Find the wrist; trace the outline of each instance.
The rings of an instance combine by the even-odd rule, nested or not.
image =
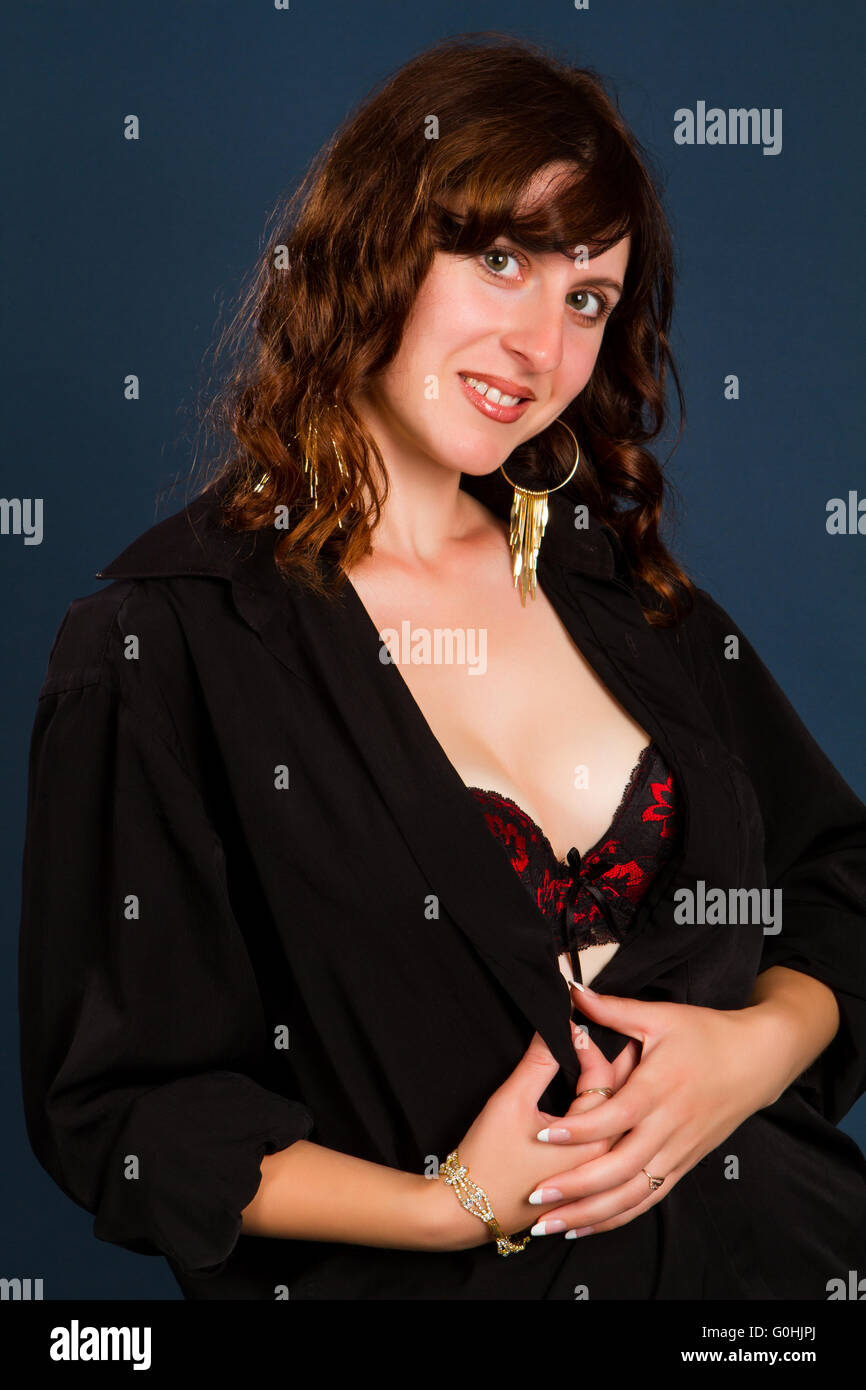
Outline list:
[[[788,1012],[792,1026],[805,1031],[804,1048],[813,1052],[812,1060],[833,1040],[840,1026],[841,1019],[838,1001],[834,991],[822,982],[805,973],[783,966],[773,966],[756,976],[749,1004],[770,1004],[781,1013]]]
[[[801,1017],[788,1000],[766,997],[752,1002],[738,1013],[750,1032],[749,1053],[759,1064],[754,1070],[756,1075],[765,1085],[760,1097],[760,1109],[775,1103],[817,1055],[810,1044],[805,1045]]]
[[[425,1243],[425,1248],[442,1251],[456,1251],[472,1248],[486,1243],[492,1239],[489,1229],[485,1223],[464,1208],[453,1191],[441,1177],[420,1177],[424,1190],[419,1192],[420,1236]]]

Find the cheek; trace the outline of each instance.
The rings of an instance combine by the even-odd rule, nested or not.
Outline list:
[[[439,363],[459,346],[471,319],[471,314],[467,307],[466,296],[459,293],[443,276],[423,285],[405,325],[399,351],[388,369],[388,374],[395,383],[399,380],[404,387],[414,380],[423,380],[428,375],[435,372]]]
[[[439,376],[439,391],[445,389],[447,378],[478,359],[473,351],[491,332],[489,304],[483,305],[470,293],[459,293],[451,286],[439,286],[426,294],[418,303],[405,328],[399,352],[386,371],[385,378],[391,394],[417,399],[428,389],[430,377]]]
[[[571,398],[584,389],[593,373],[600,352],[602,341],[602,334],[593,330],[584,330],[576,329],[566,347],[560,376],[566,393]]]
[[[500,332],[507,326],[507,302],[504,293],[497,294],[479,275],[471,263],[461,263],[445,257],[436,261],[430,274],[420,290],[411,320],[412,331],[442,358],[461,353]]]
[[[424,305],[424,314],[419,323],[426,349],[433,351],[441,360],[486,337],[495,329],[495,319],[492,314],[490,301],[478,292],[478,287],[471,285],[462,289],[458,284],[440,284]]]

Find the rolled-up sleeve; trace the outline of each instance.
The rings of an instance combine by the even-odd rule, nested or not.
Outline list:
[[[840,1026],[834,1040],[796,1082],[824,1116],[836,1124],[866,1090],[866,808],[820,747],[742,630],[709,594],[698,589],[698,604],[688,623],[703,645],[701,668],[704,695],[755,788],[764,826],[767,888],[781,890],[782,930],[776,934],[765,934],[760,971],[780,964],[823,981],[834,993],[840,1010]],[[738,654],[728,656],[731,635],[737,638]]]
[[[94,1215],[94,1235],[140,1253],[165,1254],[184,1272],[219,1270],[230,1255],[242,1229],[241,1213],[259,1188],[261,1158],[309,1135],[315,1121],[304,1104],[274,1088],[276,1063],[251,959],[230,902],[224,852],[199,790],[172,748],[122,699],[105,666],[48,679],[39,700],[30,751],[19,968],[23,1100],[30,1142],[41,1164],[66,1194]]]

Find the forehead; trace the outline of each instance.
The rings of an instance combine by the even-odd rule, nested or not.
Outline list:
[[[515,206],[515,212],[520,216],[543,207],[546,202],[555,195],[560,186],[573,178],[576,171],[575,165],[563,161],[549,164],[538,170],[527,183],[523,193]],[[591,258],[594,266],[602,265],[623,270],[628,260],[631,238],[627,235],[606,251]],[[582,249],[578,243],[573,249],[576,255]]]
[[[537,171],[526,184],[524,191],[517,203],[515,210],[520,216],[541,206],[554,194],[560,185],[574,176],[575,167],[565,162],[557,162],[545,166]]]

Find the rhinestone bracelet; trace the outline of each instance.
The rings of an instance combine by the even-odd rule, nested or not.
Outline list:
[[[530,1239],[529,1235],[516,1242],[503,1232],[493,1213],[487,1194],[468,1177],[468,1170],[459,1160],[458,1150],[454,1149],[448,1156],[444,1163],[440,1166],[439,1175],[444,1178],[445,1184],[451,1186],[463,1208],[486,1223],[496,1238],[497,1251],[502,1256],[523,1251]]]

